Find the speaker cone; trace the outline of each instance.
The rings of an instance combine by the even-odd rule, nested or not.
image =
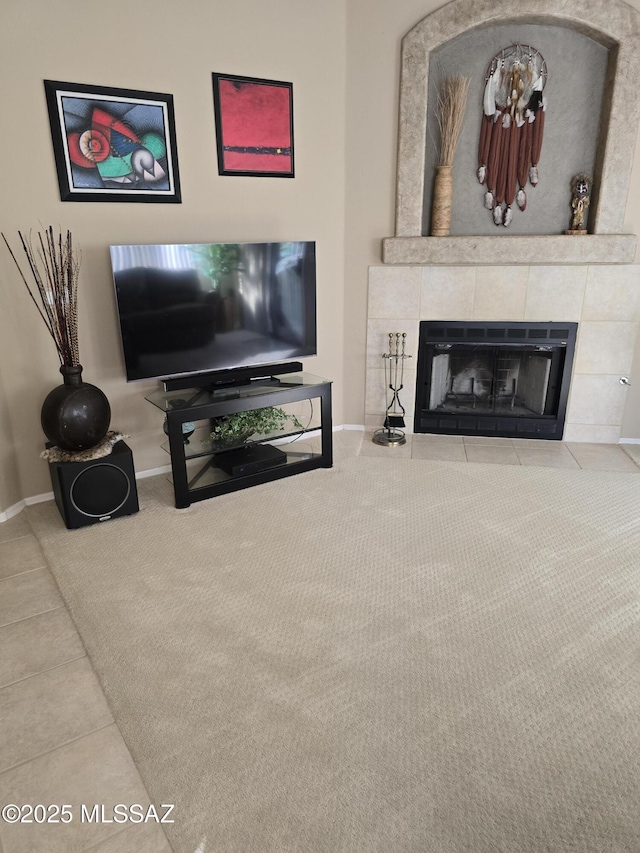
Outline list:
[[[120,468],[108,463],[90,467],[80,472],[72,482],[69,492],[72,505],[82,514],[93,517],[110,516],[123,506],[129,496],[131,488],[129,478]]]

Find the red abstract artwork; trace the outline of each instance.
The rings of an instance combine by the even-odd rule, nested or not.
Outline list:
[[[292,84],[214,74],[214,104],[216,116],[219,173],[225,175],[233,174],[246,175],[294,177],[293,152]]]

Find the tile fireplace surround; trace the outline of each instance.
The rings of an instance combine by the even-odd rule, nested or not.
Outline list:
[[[578,333],[564,434],[564,441],[611,443],[619,442],[627,389],[620,381],[631,369],[640,316],[640,267],[632,265],[494,266],[398,266],[387,264],[369,267],[366,394],[366,428],[381,428],[386,408],[383,353],[388,351],[388,333],[407,332],[407,351],[411,356],[404,373],[404,388],[399,397],[406,410],[407,432],[412,432],[414,411],[419,320],[578,322]]]
[[[400,399],[405,408],[408,431],[413,428],[419,320],[475,321],[578,322],[578,335],[563,439],[568,442],[618,443],[628,388],[619,381],[630,373],[640,317],[640,266],[634,264],[636,235],[623,233],[640,111],[640,12],[622,0],[571,0],[531,0],[521,7],[484,0],[451,0],[424,17],[403,37],[400,76],[395,235],[383,240],[382,265],[369,268],[369,288],[365,425],[370,428],[382,427],[386,402],[382,354],[388,349],[388,332],[406,332],[409,360]],[[595,174],[596,197],[590,208],[590,234],[576,238],[560,234],[539,235],[426,237],[423,232],[426,150],[428,134],[428,86],[432,56],[443,46],[476,29],[522,24],[569,28],[598,42],[610,51]]]

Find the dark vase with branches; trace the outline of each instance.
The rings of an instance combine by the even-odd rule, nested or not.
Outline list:
[[[73,248],[71,232],[67,231],[65,236],[49,227],[43,232],[38,232],[36,240],[19,232],[19,237],[35,287],[31,286],[4,234],[2,236],[30,296],[55,344],[59,358],[63,384],[52,390],[45,399],[41,412],[41,422],[44,433],[52,444],[68,451],[86,450],[98,444],[107,433],[111,414],[108,400],[100,389],[82,380],[82,366],[79,361],[77,299],[80,256]]]

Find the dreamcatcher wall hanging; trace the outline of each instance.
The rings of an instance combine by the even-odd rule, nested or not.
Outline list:
[[[483,115],[480,132],[478,180],[482,185],[486,184],[485,207],[492,212],[494,224],[508,227],[512,220],[514,200],[522,212],[526,209],[527,199],[525,188],[528,181],[534,187],[538,182],[538,164],[542,146],[546,106],[543,92],[547,78],[546,64],[539,51],[529,45],[515,44],[500,51],[492,60],[486,73],[483,103]]]

